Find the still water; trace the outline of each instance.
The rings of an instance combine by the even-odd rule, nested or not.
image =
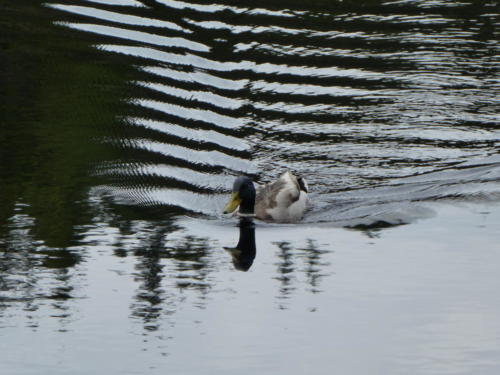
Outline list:
[[[349,0],[202,2],[167,0],[40,1],[1,2],[0,8],[0,371],[6,374],[251,374],[498,374],[500,370],[500,275],[500,41],[499,1],[353,1]],[[287,168],[305,177],[309,183],[311,204],[302,223],[287,225],[260,223],[238,226],[237,220],[221,213],[235,176],[247,174],[260,183],[271,181]]]

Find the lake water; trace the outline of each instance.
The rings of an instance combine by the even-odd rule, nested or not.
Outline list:
[[[500,373],[500,275],[500,29],[498,1],[353,1],[349,0],[202,2],[167,0],[109,0],[45,2],[27,0],[0,4],[0,373],[5,374],[307,374],[449,374],[492,375]],[[310,205],[302,223],[283,225],[258,222],[239,226],[237,219],[221,214],[235,177],[244,173],[260,183],[271,181],[287,168],[305,177],[310,187]]]

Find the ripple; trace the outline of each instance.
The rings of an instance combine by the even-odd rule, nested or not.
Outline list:
[[[241,128],[244,123],[244,119],[231,117],[218,114],[212,111],[180,106],[175,104],[145,99],[137,99],[132,102],[138,105],[174,116],[186,119],[208,123],[221,128],[230,129]]]
[[[161,62],[166,61],[172,62],[176,65],[184,65],[207,70],[211,70],[223,72],[238,71],[238,70],[247,71],[259,74],[276,75],[290,75],[300,77],[320,77],[324,78],[333,77],[347,77],[356,78],[375,79],[392,78],[384,73],[366,71],[361,69],[346,69],[334,67],[330,67],[292,66],[284,64],[262,63],[256,63],[251,61],[231,62],[220,62],[189,54],[182,55],[160,51],[151,48],[102,44],[97,46],[101,50],[156,60]]]
[[[166,6],[177,9],[188,9],[195,10],[199,12],[213,13],[229,11],[237,14],[247,13],[251,15],[262,15],[282,17],[293,17],[294,15],[289,12],[285,11],[273,11],[268,9],[260,8],[245,8],[213,3],[214,4],[203,4],[179,1],[177,0],[156,0],[160,3]]]
[[[144,32],[125,29],[102,25],[78,23],[58,22],[58,24],[64,26],[82,31],[83,31],[134,41],[166,47],[177,47],[197,51],[206,52],[210,50],[206,45],[183,38],[177,37],[167,37]]]
[[[192,33],[192,31],[185,29],[174,23],[162,20],[153,19],[120,13],[103,10],[95,8],[79,6],[58,4],[44,4],[47,6],[56,9],[93,18],[122,24],[147,27],[153,27],[164,28],[188,33]]]
[[[191,212],[214,216],[220,213],[222,207],[227,196],[195,193],[189,191],[177,189],[157,188],[124,188],[107,185],[101,185],[94,188],[93,193],[110,195],[116,203],[127,205],[146,206],[157,206],[161,205],[173,207],[178,207]]]
[[[215,144],[225,148],[240,151],[247,151],[251,148],[247,143],[238,138],[222,134],[212,130],[207,130],[190,128],[186,128],[182,126],[171,123],[142,118],[128,117],[127,121],[133,125],[140,126],[166,134],[172,135],[180,138],[194,142],[207,142]]]
[[[206,151],[196,150],[176,145],[157,142],[146,139],[133,139],[123,143],[123,144],[136,149],[141,149],[160,154],[164,156],[171,157],[182,160],[191,164],[212,167],[221,167],[241,173],[251,174],[256,172],[255,166],[249,161],[236,157],[225,154],[219,151]]]
[[[222,78],[199,70],[189,71],[183,71],[162,67],[148,66],[141,68],[142,70],[155,75],[172,79],[183,82],[196,83],[213,87],[224,90],[241,90],[247,85],[249,81],[245,79],[243,80],[234,80]]]
[[[189,101],[202,102],[210,104],[214,106],[226,109],[235,110],[242,107],[243,103],[241,100],[233,99],[206,91],[187,90],[171,86],[158,83],[146,82],[136,82],[136,84],[162,93]]]
[[[298,84],[275,82],[258,80],[252,82],[250,87],[257,92],[266,92],[283,94],[296,95],[319,96],[323,95],[334,96],[351,96],[356,97],[369,95],[373,95],[377,93],[387,93],[387,91],[365,90],[351,87],[329,86],[324,86],[305,84]]]
[[[106,5],[118,6],[125,7],[136,7],[136,8],[140,7],[144,7],[146,6],[139,1],[133,0],[114,0],[111,2],[108,0],[85,0],[90,2],[95,3]]]
[[[116,166],[100,168],[97,172],[98,175],[131,176],[159,177],[163,179],[169,179],[186,183],[197,188],[221,192],[225,192],[229,191],[234,180],[234,176],[208,173],[198,171],[187,168],[178,167],[167,164],[135,164],[124,164]]]
[[[173,65],[193,67],[205,70],[224,71],[230,71],[237,67],[237,64],[222,63],[191,54],[179,54],[157,50],[152,48],[121,45],[100,44],[96,46],[98,49],[109,52],[113,52],[141,58],[153,60],[161,62],[161,63],[168,62]]]

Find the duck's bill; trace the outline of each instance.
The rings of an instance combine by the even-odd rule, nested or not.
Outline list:
[[[225,214],[230,213],[235,211],[241,203],[241,200],[238,193],[237,192],[233,192],[229,201],[226,205],[224,209],[224,212]]]

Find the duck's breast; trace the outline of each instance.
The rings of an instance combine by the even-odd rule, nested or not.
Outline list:
[[[276,198],[277,204],[275,207],[267,209],[267,214],[271,217],[273,221],[280,222],[295,222],[300,220],[303,216],[307,203],[307,194],[302,191],[299,192],[299,196],[294,195],[294,199],[291,199],[290,192],[285,191],[281,191]]]

